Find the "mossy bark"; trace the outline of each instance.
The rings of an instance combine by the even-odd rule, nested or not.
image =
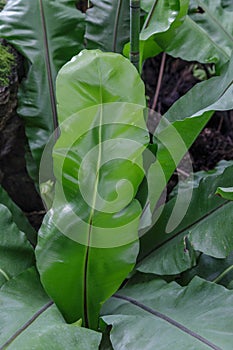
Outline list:
[[[15,58],[13,54],[10,51],[9,47],[5,46],[2,43],[0,46],[0,87],[8,86],[10,81],[10,77],[12,69],[15,64]]]
[[[6,78],[4,84],[0,84],[0,183],[15,202],[28,216],[35,228],[39,228],[43,215],[39,214],[44,209],[39,195],[36,191],[33,182],[27,174],[25,159],[25,147],[27,147],[27,140],[22,119],[17,114],[17,108],[18,100],[17,96],[19,84],[24,75],[24,64],[23,57],[12,47],[4,40],[0,40],[0,48],[4,51],[4,61],[0,51],[0,62],[1,69],[5,67],[4,73]]]

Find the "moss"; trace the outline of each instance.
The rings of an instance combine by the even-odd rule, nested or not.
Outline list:
[[[10,79],[9,79],[11,72],[12,68],[14,64],[15,59],[13,54],[9,52],[9,50],[7,47],[0,45],[0,86],[7,86],[9,83]]]

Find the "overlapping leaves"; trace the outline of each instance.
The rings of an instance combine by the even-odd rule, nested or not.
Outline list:
[[[162,51],[164,51],[175,57],[179,57],[189,61],[197,61],[205,63],[214,63],[220,68],[230,59],[233,47],[233,40],[231,3],[218,0],[211,1],[192,0],[189,7],[189,1],[184,0],[180,1],[162,1],[158,1],[142,2],[142,7],[148,14],[145,19],[144,26],[141,33],[141,52],[142,60],[156,55]],[[128,55],[128,46],[124,52]]]
[[[201,173],[194,178],[194,182],[187,182],[186,186],[180,189],[182,198],[185,198],[185,194],[189,189],[190,186],[194,186],[192,199],[184,219],[177,228],[169,234],[166,233],[166,227],[176,199],[176,196],[166,204],[164,212],[144,241],[145,247],[142,254],[150,247],[146,248],[146,242],[153,240],[154,244],[154,250],[139,264],[138,269],[143,272],[165,275],[177,274],[190,268],[196,264],[196,257],[195,250],[200,251],[217,258],[226,258],[233,248],[232,231],[232,222],[233,204],[215,195],[216,189],[220,184],[232,185],[232,171],[233,167],[232,162],[221,162],[215,171],[208,173]],[[224,221],[224,231],[222,227]]]
[[[84,25],[84,15],[75,8],[76,0],[64,0],[54,1],[42,0],[38,1],[24,0],[9,0],[3,11],[0,14],[0,36],[4,38],[16,48],[26,59],[28,69],[26,78],[22,81],[19,91],[19,100],[18,113],[25,120],[26,132],[34,162],[31,160],[28,167],[33,178],[38,180],[38,170],[42,152],[45,145],[48,141],[48,138],[57,126],[56,100],[54,86],[56,75],[61,66],[68,61],[71,57],[79,52],[83,47]]]
[[[97,329],[99,310],[103,302],[115,292],[134,265],[138,251],[138,239],[137,232],[141,210],[140,203],[134,198],[144,174],[136,165],[142,163],[142,153],[148,140],[143,113],[144,103],[144,86],[136,70],[126,59],[119,55],[97,51],[84,51],[63,67],[59,74],[57,82],[57,90],[59,117],[61,122],[61,135],[54,149],[54,170],[57,181],[54,202],[43,223],[39,236],[39,241],[36,252],[37,263],[43,284],[48,293],[52,297],[67,320],[71,323],[82,317],[85,326]],[[95,156],[86,163],[85,158],[94,150]],[[125,183],[125,179],[131,182],[132,195]],[[113,202],[117,204],[118,210],[109,210]],[[99,192],[105,201],[99,200]],[[137,143],[136,150],[131,143]],[[80,187],[84,183],[84,192]],[[86,193],[90,201],[86,200]]]
[[[70,325],[66,324],[58,309],[53,304],[44,291],[40,283],[38,274],[33,267],[25,271],[16,278],[12,279],[3,286],[0,291],[1,318],[0,321],[1,330],[0,335],[0,350],[10,349],[19,350],[23,349],[28,350],[34,349],[36,350],[57,348],[59,350],[67,349],[71,350],[75,349],[80,350],[84,350],[89,349],[96,350],[100,341],[101,335],[76,325]]]
[[[130,350],[151,350],[156,346],[156,350],[171,348],[175,350],[197,349],[204,350],[208,348],[218,350],[222,349],[227,350],[231,349],[231,339],[233,334],[232,319],[232,308],[233,296],[232,292],[224,288],[205,281],[197,277],[186,287],[182,287],[174,282],[168,284],[162,280],[146,276],[135,276],[123,289],[107,302],[103,310],[103,318],[106,323],[112,326],[110,337],[114,350],[122,350],[126,348]]]
[[[124,44],[129,40],[129,26],[130,28],[129,19],[129,0],[107,0],[101,1],[93,0],[91,8],[87,10],[86,15],[86,28],[85,37],[87,41],[87,49],[100,49],[103,51],[122,52]]]

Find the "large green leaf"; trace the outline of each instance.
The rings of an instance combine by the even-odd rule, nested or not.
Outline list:
[[[141,276],[142,277],[136,278],[107,302],[103,309],[104,321],[113,326],[110,335],[114,350],[138,350],[167,349],[182,350],[193,349],[204,350],[208,349],[223,350],[232,350],[232,345],[231,340],[233,335],[232,314],[233,310],[232,306],[233,300],[233,293],[223,287],[205,281],[197,277],[186,287],[182,287],[173,282],[168,284],[162,280]]]
[[[47,214],[39,234],[39,242],[36,250],[37,264],[44,287],[56,303],[66,319],[71,323],[82,317],[85,326],[96,329],[98,325],[98,313],[103,302],[114,293],[133,267],[138,253],[138,239],[137,234],[141,208],[139,202],[134,198],[144,175],[142,169],[142,153],[148,143],[148,136],[143,115],[143,110],[145,103],[144,86],[136,70],[128,60],[117,54],[85,50],[63,67],[58,75],[57,88],[59,118],[61,122],[61,135],[54,148],[54,171],[57,182],[55,192],[55,199],[51,210]]]
[[[185,19],[183,24],[172,31],[159,35],[155,39],[156,43],[165,51],[175,57],[180,57],[186,60],[192,61],[196,60],[205,63],[215,63],[221,66],[230,59],[233,47],[233,40],[232,17],[231,12],[224,10],[221,6],[221,0],[194,0],[191,7],[192,11]],[[201,7],[204,12],[202,13],[198,13]]]
[[[29,168],[34,177],[38,176],[38,169],[43,149],[54,129],[57,125],[56,104],[54,89],[54,81],[58,71],[64,63],[68,61],[73,55],[78,53],[83,47],[84,25],[84,15],[75,8],[76,0],[60,0],[56,1],[42,0],[35,1],[27,0],[8,0],[5,8],[0,14],[0,36],[12,44],[21,54],[27,58],[28,70],[27,76],[20,85],[19,94],[19,99],[18,114],[25,119],[26,132],[33,158],[36,163],[37,171],[32,173],[33,169],[32,164]]]
[[[129,10],[129,0],[105,0],[103,1],[93,0],[91,8],[87,10],[86,15],[86,28],[85,37],[87,41],[87,49],[100,49],[103,51],[122,52],[124,44],[129,40],[130,17]]]
[[[13,222],[11,213],[5,205],[0,204],[0,286],[13,277],[17,275],[35,263],[34,258],[34,252],[26,237],[24,233],[19,231],[19,230],[15,223]]]
[[[168,0],[162,1],[154,1],[150,9],[148,16],[145,21],[143,28],[140,34],[140,40],[146,40],[154,34],[163,32],[167,31],[175,20],[179,12],[180,8],[180,0]],[[143,1],[142,4],[143,6]]]
[[[0,325],[1,330],[0,335],[0,349],[23,350],[21,349],[30,350],[32,349],[37,350],[47,349],[68,350],[84,350],[88,349],[92,350],[96,350],[100,341],[101,335],[92,331],[81,328],[75,325],[67,325],[58,310],[45,293],[40,283],[37,272],[33,269],[29,269],[16,278],[5,284],[0,290],[0,310],[1,314]]]
[[[186,214],[180,225],[170,233],[166,233],[167,229],[167,225],[177,197],[175,197],[167,203],[161,216],[144,241],[144,250],[142,250],[140,260],[144,253],[151,250],[153,240],[154,247],[153,251],[139,263],[138,269],[143,272],[165,275],[176,274],[186,270],[196,264],[194,249],[217,258],[223,258],[227,256],[233,248],[232,232],[233,208],[233,203],[225,200],[215,195],[216,188],[224,183],[228,185],[232,184],[232,180],[233,162],[222,161],[215,170],[208,173],[202,172],[194,177],[194,182],[188,182],[180,188],[180,196],[185,199],[185,195],[189,188],[193,186],[193,195]]]
[[[32,244],[36,244],[36,233],[32,226],[31,226],[26,218],[20,209],[11,199],[5,190],[0,186],[0,203],[6,206],[10,211],[13,217],[13,219],[18,228],[25,233],[26,233],[27,237]]]

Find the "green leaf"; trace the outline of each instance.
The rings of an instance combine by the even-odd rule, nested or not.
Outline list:
[[[144,26],[142,30],[140,38],[140,42],[141,64],[146,58],[153,57],[159,54],[164,48],[165,43],[172,41],[174,37],[174,32],[177,27],[181,26],[184,20],[188,10],[189,0],[178,0],[173,1],[158,1],[154,2],[152,6],[149,14],[145,21]],[[124,53],[128,52],[125,49]]]
[[[149,204],[151,213],[153,213],[158,202],[170,177],[201,131],[212,115],[214,110],[227,110],[233,108],[233,104],[231,96],[233,89],[233,55],[231,60],[226,68],[224,73],[220,76],[212,78],[196,85],[185,95],[176,102],[161,119],[159,124],[155,131],[154,135],[157,140],[158,148],[156,155],[157,159],[151,166],[148,172]],[[147,237],[142,237],[142,250],[146,255],[147,250],[144,245],[143,241],[147,241]],[[180,221],[179,217],[182,217],[182,212],[178,213],[173,213],[173,219],[176,215],[176,221]],[[144,211],[140,222],[148,221],[143,217],[148,215],[148,211]],[[149,229],[143,228],[140,232],[141,237]],[[148,236],[148,241],[152,241],[150,232]],[[212,91],[212,94],[206,94],[206,91]],[[187,196],[186,203],[190,200]],[[148,247],[151,247],[151,243],[149,243]],[[189,165],[191,168],[191,159]]]
[[[20,231],[23,231],[27,236],[27,237],[32,244],[36,244],[36,242],[37,236],[35,231],[26,218],[19,207],[13,202],[5,190],[0,186],[0,203],[7,207],[10,211],[12,215],[13,219],[13,220],[18,227]]]
[[[142,168],[142,153],[150,139],[144,121],[143,110],[145,105],[144,86],[136,70],[128,60],[117,54],[85,50],[75,57],[60,70],[57,81],[57,90],[59,117],[61,124],[61,135],[54,149],[54,172],[57,180],[54,203],[45,219],[39,234],[39,241],[36,251],[37,263],[43,285],[58,306],[67,321],[74,322],[81,317],[85,326],[96,330],[98,326],[98,316],[101,304],[116,291],[133,267],[138,253],[138,238],[137,234],[141,208],[139,202],[134,198],[144,175]]]
[[[229,11],[233,11],[233,4],[231,0],[221,0],[222,7],[225,9]]]
[[[197,277],[186,287],[182,287],[173,282],[168,284],[161,280],[143,276],[136,278],[125,287],[106,303],[103,309],[103,318],[106,323],[112,325],[111,338],[114,350],[124,350],[122,349],[135,350],[167,349],[182,350],[192,349],[205,350],[208,348],[218,350],[231,350],[232,345],[231,340],[233,334],[232,321],[232,309],[233,296],[232,292],[227,290],[223,287],[204,281]]]
[[[126,102],[138,105],[145,106],[145,90],[143,82],[137,72],[126,59],[119,55],[108,53],[102,53],[98,50],[83,50],[80,54],[72,59],[72,61],[61,70],[57,79],[57,86],[56,91],[58,103],[58,115],[60,124],[74,114],[87,108],[101,104],[120,102]],[[122,68],[118,69],[117,65]],[[69,84],[72,80],[73,84]],[[116,108],[116,104],[112,106]]]
[[[199,257],[197,266],[183,273],[178,280],[180,284],[184,285],[188,284],[191,279],[196,275],[197,275],[206,280],[221,284],[229,289],[233,289],[233,251],[224,259],[219,259],[208,256],[203,254]]]
[[[0,291],[0,306],[1,314],[0,325],[1,329],[0,340],[0,349],[22,350],[20,349],[30,350],[53,349],[62,350],[66,349],[71,350],[75,349],[80,350],[96,350],[100,341],[101,335],[92,331],[76,326],[66,324],[60,313],[47,296],[41,286],[38,275],[34,269],[29,269],[16,278],[11,280],[2,287]]]
[[[151,9],[155,2],[154,0],[141,0],[140,3],[140,8],[147,13],[149,13]]]
[[[201,29],[206,33],[207,33],[212,40],[217,46],[222,48],[228,55],[230,57],[232,52],[233,46],[233,29],[231,24],[232,22],[232,14],[229,12],[224,10],[221,4],[221,0],[196,0],[195,2],[196,8],[202,9],[205,13],[194,13],[190,15],[190,16]]]
[[[216,193],[217,194],[224,198],[228,200],[233,200],[233,187],[227,187],[229,188],[222,187],[218,187]]]
[[[145,59],[158,55],[163,49],[164,42],[169,42],[173,40],[174,34],[175,29],[180,26],[183,22],[188,10],[189,0],[170,0],[162,1],[142,1],[141,7],[147,12],[149,13],[145,20],[143,28],[141,32],[140,39],[140,70]],[[124,48],[123,54],[127,57],[129,57],[130,49],[130,43],[127,43]],[[163,38],[165,35],[165,39],[159,41],[160,37]]]
[[[87,49],[100,49],[103,51],[117,52],[121,53],[123,49],[124,44],[129,40],[130,17],[129,10],[129,0],[105,0],[103,1],[93,0],[91,8],[87,10],[86,15],[86,28],[85,37],[87,41]]]
[[[12,216],[9,210],[4,205],[0,204],[0,286],[13,277],[19,274],[27,268],[34,265],[34,252],[26,237],[24,233],[19,231],[18,227],[15,224],[12,219]]]
[[[194,5],[190,14],[185,19],[184,23],[173,31],[170,36],[169,33],[156,37],[157,44],[162,47],[164,51],[175,57],[180,57],[191,62],[195,60],[204,63],[214,63],[221,67],[230,59],[233,47],[232,13],[228,11],[225,11],[221,6],[221,0],[196,0],[192,2]],[[204,10],[204,13],[196,13],[199,7]]]
[[[179,12],[180,8],[180,0],[165,0],[163,1],[153,1],[152,7],[150,9],[148,16],[145,21],[143,28],[140,35],[140,39],[144,41],[148,39],[153,35],[157,33],[161,33],[167,31],[175,20]]]
[[[196,262],[194,249],[217,258],[223,258],[227,256],[233,248],[232,231],[232,223],[233,203],[226,201],[215,195],[215,191],[218,186],[223,183],[228,184],[232,183],[233,162],[222,161],[215,170],[208,173],[203,172],[197,173],[194,177],[194,181],[185,183],[180,189],[181,198],[185,198],[186,192],[193,186],[193,195],[185,216],[181,223],[170,233],[166,233],[167,229],[167,224],[172,212],[176,200],[176,196],[167,203],[161,216],[155,225],[142,242],[143,246],[139,260],[138,270],[142,272],[166,275],[177,274],[194,266]],[[143,254],[152,250],[154,250],[143,260]],[[224,222],[224,230],[222,230]]]
[[[73,55],[78,53],[83,47],[84,25],[84,15],[75,8],[76,0],[60,0],[56,1],[42,0],[37,1],[25,0],[21,1],[9,0],[3,11],[0,14],[0,29],[1,37],[6,39],[10,43],[27,59],[28,67],[27,77],[22,81],[19,91],[19,99],[18,114],[25,120],[26,131],[32,155],[37,167],[35,172],[33,161],[29,166],[30,173],[34,178],[38,178],[38,170],[42,152],[44,147],[57,124],[56,102],[54,90],[54,82],[58,71],[64,63],[68,61]]]

